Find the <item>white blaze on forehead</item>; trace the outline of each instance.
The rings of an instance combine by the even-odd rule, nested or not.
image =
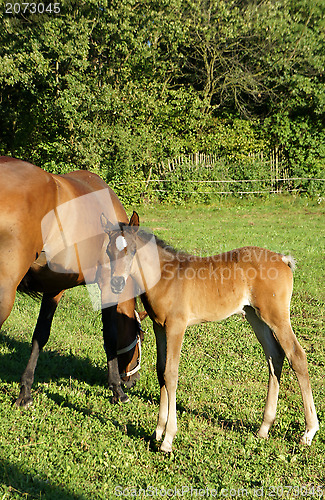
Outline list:
[[[127,243],[125,238],[121,235],[116,238],[116,246],[119,251],[121,251],[125,248],[127,247]]]

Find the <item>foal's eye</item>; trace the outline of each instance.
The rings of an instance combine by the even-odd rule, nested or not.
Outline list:
[[[124,237],[122,236],[118,236],[116,239],[116,248],[120,251],[127,247],[127,243]]]

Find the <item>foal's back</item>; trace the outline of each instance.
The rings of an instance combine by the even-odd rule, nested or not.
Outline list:
[[[219,321],[235,314],[244,314],[244,306],[252,306],[258,310],[262,307],[263,303],[276,302],[277,306],[288,310],[292,291],[293,282],[292,273],[293,261],[290,257],[258,247],[248,246],[209,257],[199,257],[173,252],[167,253],[165,248],[160,250],[161,264],[161,281],[153,292],[160,310],[173,308],[176,314],[181,315],[188,325],[208,321]],[[160,300],[157,300],[157,289],[161,289]]]

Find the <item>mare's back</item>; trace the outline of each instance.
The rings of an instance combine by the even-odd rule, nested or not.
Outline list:
[[[55,198],[55,183],[51,175],[38,167],[26,162],[12,158],[4,157],[0,157],[0,226],[10,227],[14,230],[17,225],[20,226],[20,231],[28,231],[30,226],[35,222],[39,223],[46,212],[52,209]]]

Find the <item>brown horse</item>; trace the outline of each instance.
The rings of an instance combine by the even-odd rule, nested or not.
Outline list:
[[[286,356],[298,379],[303,399],[306,427],[301,443],[310,444],[319,427],[308,374],[306,355],[292,331],[289,312],[293,283],[293,258],[256,247],[245,247],[211,257],[201,258],[177,252],[160,240],[139,229],[139,216],[134,212],[128,226],[122,224],[117,231],[102,215],[102,224],[110,239],[108,254],[112,263],[112,290],[116,293],[121,293],[130,275],[139,284],[142,301],[153,322],[157,347],[157,372],[160,385],[160,402],[158,422],[153,438],[159,441],[166,432],[160,450],[167,452],[172,451],[172,442],[177,430],[176,415],[176,395],[179,361],[183,336],[187,326],[209,321],[220,321],[234,314],[243,314],[251,325],[264,351],[269,369],[269,384],[263,420],[258,435],[265,438],[275,419],[280,379],[284,358]],[[152,279],[149,286],[148,278]]]
[[[122,296],[119,304],[110,301],[110,265],[106,254],[107,238],[100,225],[100,214],[108,209],[110,219],[128,224],[128,219],[125,210],[115,194],[100,177],[87,171],[78,171],[63,175],[52,175],[29,163],[7,157],[0,157],[0,328],[11,312],[17,289],[31,295],[41,293],[42,297],[40,312],[33,336],[31,356],[21,379],[21,390],[15,405],[25,407],[32,403],[31,388],[39,354],[48,340],[53,317],[64,290],[87,283],[97,283],[101,291],[103,334],[108,366],[108,383],[114,394],[113,401],[128,401],[120,382],[131,387],[139,375],[140,355],[139,325],[135,315],[135,302],[131,278],[126,286],[129,290]]]

